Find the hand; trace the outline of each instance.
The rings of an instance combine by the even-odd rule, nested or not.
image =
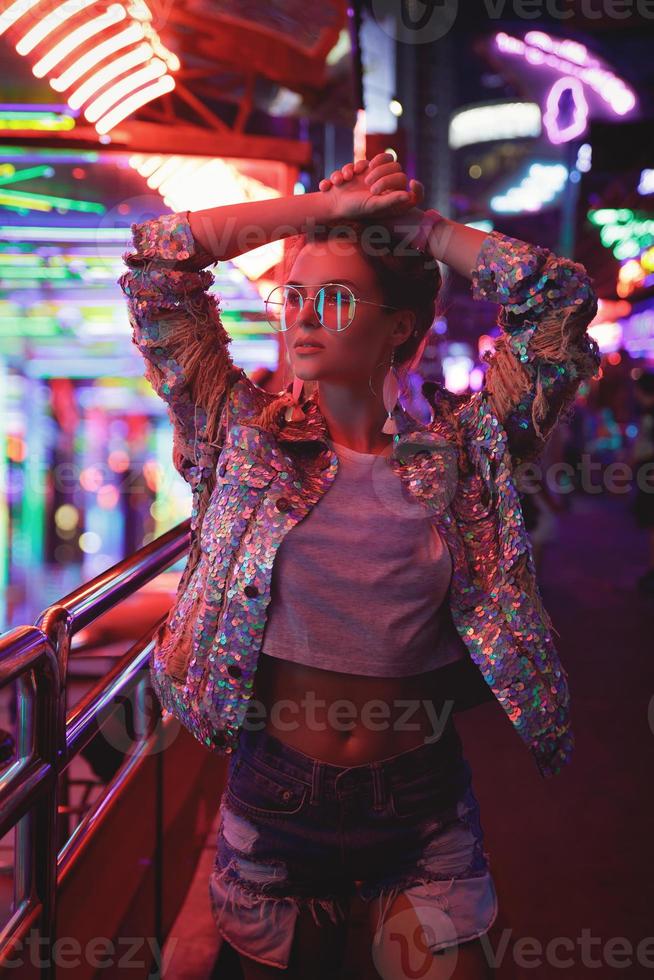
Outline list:
[[[404,214],[423,200],[424,190],[420,182],[408,179],[398,162],[389,153],[381,153],[370,161],[362,160],[347,164],[320,182],[319,190],[332,196],[332,214],[334,218],[363,219],[373,217],[383,219]]]

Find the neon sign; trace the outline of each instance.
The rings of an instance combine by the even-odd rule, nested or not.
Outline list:
[[[538,137],[541,132],[541,111],[537,103],[529,102],[512,102],[493,105],[473,106],[457,111],[451,118],[449,126],[449,146],[454,149],[485,141],[531,137]]]
[[[634,93],[628,85],[597,58],[592,56],[584,44],[569,40],[558,40],[541,31],[528,31],[523,39],[499,31],[495,37],[495,46],[504,54],[523,58],[527,63],[535,68],[552,69],[562,77],[555,82],[546,99],[547,106],[543,121],[551,141],[557,143],[564,142],[582,134],[586,127],[588,108],[584,87],[590,90],[616,115],[622,116],[634,109],[637,101]],[[573,102],[572,121],[569,125],[562,127],[557,123],[559,100],[566,90],[570,91]]]
[[[180,60],[162,44],[151,23],[152,14],[144,0],[135,0],[125,5],[104,0],[61,0],[53,3],[48,0],[13,0],[0,14],[0,35],[13,28],[19,35],[14,47],[20,56],[34,55],[33,73],[37,78],[48,77],[51,87],[58,92],[67,92],[66,99],[72,109],[83,108],[85,119],[94,124],[98,135],[103,136],[139,108],[175,88],[175,81],[170,73],[181,68]],[[73,88],[77,81],[106,59],[110,60],[87,78],[81,86]],[[99,16],[92,17],[87,8],[91,7],[103,9]]]
[[[563,76],[554,83],[547,97],[545,113],[543,117],[543,123],[551,142],[557,144],[566,142],[582,134],[587,127],[588,115],[588,104],[585,98],[583,86],[579,80],[571,76]],[[560,115],[564,110],[562,103],[566,97],[571,101],[569,107],[571,119],[568,124],[561,124]]]
[[[568,176],[568,169],[563,164],[545,164],[535,163],[530,166],[528,173],[517,187],[511,188],[504,193],[491,198],[490,205],[494,211],[502,213],[515,213],[525,211],[539,211],[544,204],[551,202],[563,188]]]

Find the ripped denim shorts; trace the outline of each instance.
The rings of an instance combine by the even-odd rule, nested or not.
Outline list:
[[[373,949],[394,931],[392,903],[401,892],[409,899],[422,927],[423,942],[432,954],[483,935],[497,917],[497,898],[484,845],[478,804],[471,785],[471,768],[463,755],[461,741],[451,716],[439,739],[367,765],[341,766],[314,759],[263,730],[243,729],[236,750],[229,756],[228,777],[220,805],[221,815],[214,866],[208,889],[217,929],[236,951],[261,963],[280,968],[288,968],[298,912],[309,909],[316,923],[345,921],[352,893],[364,900],[380,899]]]

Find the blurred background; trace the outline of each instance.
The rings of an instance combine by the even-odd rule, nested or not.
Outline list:
[[[654,550],[654,7],[644,2],[423,3],[419,0],[276,0],[80,0],[76,3],[0,0],[0,632],[35,620],[40,611],[190,516],[190,492],[171,464],[172,434],[165,408],[143,377],[143,361],[131,342],[124,298],[117,284],[132,223],[161,213],[315,191],[321,178],[351,160],[389,149],[426,188],[426,205],[457,221],[534,242],[585,264],[595,282],[601,305],[590,330],[603,352],[600,374],[581,387],[572,417],[561,424],[547,448],[541,490],[521,496],[547,606],[555,622],[577,705],[578,765],[553,786],[536,784],[523,821],[520,789],[530,764],[488,704],[462,723],[494,852],[506,921],[538,936],[592,925],[603,936],[630,936],[634,943],[652,930],[651,844],[643,798],[651,783]],[[419,389],[423,380],[438,380],[453,392],[479,391],[497,333],[495,305],[472,301],[468,282],[445,269],[445,287],[426,351],[403,402],[423,422],[431,416]],[[263,387],[276,392],[289,377],[262,305],[282,262],[284,243],[272,243],[214,268],[234,360]],[[171,604],[182,561],[122,606],[76,637],[78,651],[93,654],[80,670],[81,692]],[[91,760],[94,774],[108,779],[113,764],[105,755]],[[525,871],[525,853],[537,863],[537,886]],[[12,701],[5,706],[7,731],[16,715]],[[576,962],[566,975],[578,977],[586,970]],[[562,839],[568,811],[574,830]]]

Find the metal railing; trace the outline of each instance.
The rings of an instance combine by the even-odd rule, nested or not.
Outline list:
[[[190,518],[45,610],[34,625],[17,627],[0,637],[0,688],[17,682],[16,760],[0,773],[0,838],[16,826],[13,913],[0,930],[0,966],[17,939],[31,926],[38,930],[41,977],[54,980],[57,970],[51,951],[57,935],[57,888],[80,855],[91,833],[96,829],[113,798],[148,751],[155,727],[154,713],[145,707],[149,657],[159,620],[67,714],[66,686],[72,637],[164,571],[188,551],[190,540]],[[135,730],[139,732],[137,742],[70,836],[61,845],[60,820],[60,777],[75,757],[100,730],[103,723],[129,698],[140,708]],[[161,950],[161,909],[155,910],[155,930]],[[161,851],[160,840],[155,853],[155,875],[160,875]],[[156,822],[160,834],[160,813]]]

